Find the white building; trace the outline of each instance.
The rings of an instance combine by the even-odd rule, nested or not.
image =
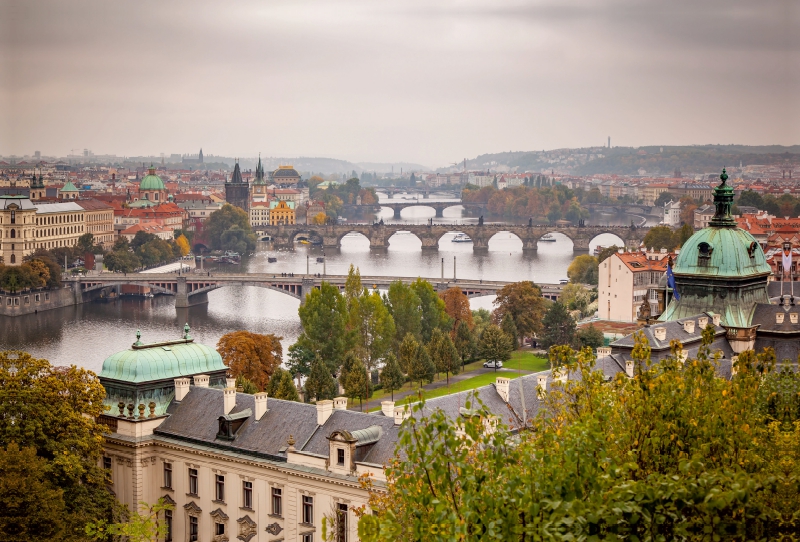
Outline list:
[[[664,215],[663,224],[671,227],[680,225],[680,217],[681,205],[679,201],[671,201],[666,203],[664,207]]]
[[[598,307],[600,319],[621,322],[636,322],[639,315],[639,310],[644,300],[649,303],[651,316],[657,316],[663,310],[665,275],[669,256],[676,256],[665,251],[627,252],[622,249],[599,264]]]

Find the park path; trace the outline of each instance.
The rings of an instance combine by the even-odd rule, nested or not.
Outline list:
[[[480,367],[479,369],[450,376],[450,386],[452,387],[454,384],[467,379],[487,373],[496,372],[499,377],[505,374],[531,374],[531,371],[521,371],[514,369],[507,368],[498,370]],[[383,396],[378,399],[371,399],[363,403],[363,411],[366,412],[373,408],[380,408],[382,401],[391,400],[391,395]],[[410,389],[393,393],[395,404],[408,396],[417,394],[417,389]],[[434,390],[446,387],[448,384],[446,378],[423,386],[422,389],[426,391]],[[348,408],[349,410],[358,411],[362,410],[358,403]],[[455,389],[452,393],[456,393]]]

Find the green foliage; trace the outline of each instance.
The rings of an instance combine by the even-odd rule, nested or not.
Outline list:
[[[420,344],[411,333],[407,333],[400,345],[398,351],[398,362],[401,369],[404,373],[410,373],[410,369],[415,357],[416,357],[419,350]]]
[[[588,210],[582,207],[578,198],[580,191],[574,191],[563,185],[550,186],[550,181],[545,177],[539,176],[533,180],[533,186],[521,186],[499,190],[494,186],[489,186],[478,189],[466,187],[462,190],[462,201],[469,203],[482,203],[487,205],[488,213],[493,216],[500,216],[512,219],[524,219],[533,218],[538,222],[548,221],[552,222],[564,218],[574,223],[589,216]]]
[[[797,404],[800,376],[793,370],[774,372],[774,352],[746,352],[739,356],[736,375],[730,381],[715,376],[716,364],[705,345],[695,358],[683,362],[675,355],[649,367],[649,357],[634,379],[620,374],[609,383],[595,367],[591,350],[562,352],[576,377],[548,387],[537,416],[530,420],[530,429],[513,435],[503,426],[486,423],[489,415],[480,404],[467,404],[477,415],[451,419],[438,408],[423,416],[424,403],[413,407],[412,417],[401,429],[400,444],[405,454],[387,471],[387,493],[373,493],[369,505],[376,514],[362,519],[358,529],[362,540],[390,540],[401,541],[433,538],[432,525],[449,540],[477,541],[570,540],[793,540],[800,524],[797,484],[800,471],[800,415]]]
[[[141,261],[138,256],[127,249],[115,249],[104,256],[104,265],[111,271],[128,273],[133,272],[137,269],[142,266]]]
[[[514,345],[518,346],[517,339],[518,334],[517,330],[516,325],[511,314],[507,312],[504,316],[501,323],[501,328],[508,336],[514,340]]]
[[[542,319],[549,303],[542,296],[540,288],[530,281],[522,281],[515,283],[508,284],[497,292],[497,296],[493,303],[496,307],[493,314],[493,321],[497,324],[501,323],[506,313],[510,313],[517,328],[519,340],[537,335],[541,330]]]
[[[557,345],[573,345],[575,338],[576,323],[568,312],[566,307],[561,302],[554,302],[549,308],[543,320],[543,332],[541,336],[541,343],[544,349],[548,349],[552,346]]]
[[[656,226],[650,229],[643,240],[644,245],[649,249],[658,250],[663,248],[672,251],[683,243],[686,232],[691,231],[689,237],[694,233],[690,226],[684,225],[681,229],[674,231],[668,226]]]
[[[52,540],[81,541],[84,527],[89,522],[110,519],[117,507],[114,497],[107,489],[106,473],[99,465],[102,456],[104,427],[94,420],[103,412],[104,389],[93,372],[75,367],[52,367],[47,360],[34,358],[25,352],[0,352],[0,438],[0,449],[4,450],[0,465],[0,501],[8,502],[0,511],[0,521],[11,530],[22,522],[29,522],[30,518],[17,515],[30,513],[32,517],[51,516],[52,526],[27,524],[24,528],[32,536],[47,539],[45,534],[51,530],[55,533]],[[3,528],[3,540],[28,540],[23,531],[15,533]],[[34,490],[37,494],[25,494],[16,502],[15,493]],[[31,499],[37,500],[41,510],[31,510]],[[34,453],[38,460],[31,459]]]
[[[491,322],[491,313],[486,309],[480,309],[472,311],[473,320],[474,324],[473,332],[476,337],[480,337],[483,331]]]
[[[385,302],[394,320],[396,332],[395,335],[395,343],[399,344],[408,333],[412,334],[417,340],[421,339],[422,333],[421,300],[414,290],[400,281],[395,281],[390,284],[385,300]]]
[[[613,245],[602,249],[597,257],[598,263],[601,263],[614,254],[618,252],[620,248],[624,248]]]
[[[485,328],[480,338],[479,347],[480,355],[488,361],[506,361],[510,358],[515,346],[515,340],[504,332],[501,328],[493,324],[491,324]]]
[[[677,201],[679,198],[668,192],[661,192],[653,204],[657,207],[662,207],[671,201]]]
[[[314,289],[306,295],[306,302],[300,306],[298,311],[303,330],[297,342],[304,351],[307,356],[309,352],[323,360],[328,366],[330,373],[337,372],[343,361],[345,353],[350,347],[351,335],[347,330],[348,313],[345,299],[337,287],[326,282],[322,282],[319,289]]]
[[[354,339],[354,350],[370,373],[379,361],[383,359],[388,352],[395,337],[395,325],[392,317],[377,291],[371,292],[365,291],[352,303],[349,321]]]
[[[450,319],[445,310],[445,303],[437,294],[430,283],[418,277],[410,286],[420,300],[421,326],[421,335],[423,342],[429,342],[434,329],[438,328],[445,331],[449,331],[451,327]]]
[[[599,271],[599,267],[598,258],[587,254],[575,257],[566,271],[571,283],[582,284],[598,285]]]
[[[445,372],[448,386],[450,373],[455,374],[459,372],[461,365],[461,360],[455,346],[452,341],[449,334],[445,333],[438,329],[434,329],[431,340],[426,347],[437,372]]]
[[[28,260],[19,265],[11,266],[0,265],[0,288],[5,291],[12,292],[44,287],[53,288],[60,286],[61,268],[54,262],[46,256],[42,256]]]
[[[287,370],[293,375],[309,376],[311,364],[315,358],[315,352],[309,348],[308,343],[303,343],[297,342],[289,347],[288,351]]]
[[[360,403],[363,409],[363,400],[368,399],[371,394],[370,387],[370,383],[367,377],[367,369],[358,356],[350,352],[345,358],[340,375],[340,382],[344,390],[346,396],[352,399],[359,399]]]
[[[242,375],[236,376],[236,386],[237,390],[241,390],[241,393],[249,394],[252,395],[259,392],[259,389],[257,385]]]
[[[337,395],[338,390],[334,379],[327,364],[318,357],[312,362],[309,376],[305,384],[306,400],[309,401],[313,398],[317,401],[321,400],[332,399]]]
[[[420,386],[425,382],[432,382],[434,378],[436,369],[427,349],[424,344],[417,344],[417,353],[408,360],[407,372],[409,379],[413,382],[418,382]]]
[[[280,399],[290,401],[299,401],[299,395],[290,372],[281,368],[277,368],[273,374],[265,390],[270,398]]]
[[[401,388],[405,382],[405,377],[394,354],[389,354],[386,359],[383,367],[380,373],[380,382],[383,389],[388,391],[391,393],[392,401],[394,401],[393,392]]]
[[[204,224],[203,230],[213,249],[234,250],[241,253],[255,248],[256,238],[249,224],[249,217],[244,210],[226,203],[222,208],[211,213]],[[233,248],[225,243],[233,243]]]
[[[453,341],[462,364],[473,357],[476,349],[475,334],[469,328],[465,321],[461,320],[456,328],[454,341]]]
[[[596,351],[596,349],[604,345],[604,334],[592,324],[589,325],[584,327],[577,331],[576,336],[579,344],[581,348],[589,347]]]
[[[677,240],[678,246],[682,246],[695,232],[693,226],[685,222],[678,230],[675,234],[677,236]]]
[[[140,502],[140,507],[146,511],[143,515],[136,510],[128,514],[126,521],[118,523],[108,523],[101,521],[89,523],[85,528],[85,534],[94,540],[123,540],[127,542],[148,542],[165,538],[168,526],[162,519],[164,512],[168,510],[174,510],[174,505],[166,503],[163,497],[152,506],[145,502]]]

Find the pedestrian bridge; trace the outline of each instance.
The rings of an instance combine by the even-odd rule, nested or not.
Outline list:
[[[274,290],[298,299],[303,303],[307,293],[316,288],[324,281],[334,285],[343,291],[348,275],[300,275],[292,277],[283,277],[279,274],[259,273],[226,274],[220,273],[166,274],[146,273],[105,273],[95,277],[79,277],[64,280],[65,285],[71,286],[76,293],[76,299],[83,299],[86,293],[110,288],[120,292],[122,285],[133,285],[149,288],[152,292],[174,296],[176,308],[187,307],[208,302],[208,292],[227,286],[252,286]],[[487,281],[470,279],[426,278],[439,292],[458,285],[468,297],[478,297],[492,295],[510,282],[504,281]],[[392,282],[397,280],[409,285],[418,277],[378,276],[361,276],[362,284],[369,289],[386,290]],[[539,285],[545,298],[556,300],[560,297],[563,286],[552,284]]]
[[[638,247],[649,229],[645,227],[613,226],[568,226],[531,224],[525,225],[479,223],[466,225],[438,224],[416,225],[375,223],[377,224],[347,224],[316,226],[299,224],[293,225],[261,226],[258,232],[269,237],[276,248],[292,248],[298,235],[321,238],[325,248],[340,248],[342,239],[350,233],[362,234],[369,240],[371,249],[388,249],[389,239],[398,232],[409,232],[421,240],[422,250],[438,250],[440,240],[448,233],[463,232],[471,238],[474,251],[488,251],[489,240],[499,233],[507,232],[516,236],[523,242],[523,252],[536,251],[538,242],[546,234],[559,233],[569,238],[572,242],[574,251],[588,251],[592,240],[602,234],[610,233],[617,236],[629,247]]]

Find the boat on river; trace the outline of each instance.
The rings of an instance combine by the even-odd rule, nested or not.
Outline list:
[[[455,235],[451,241],[455,243],[463,243],[472,242],[472,239],[467,235],[463,233],[459,233]]]
[[[556,242],[557,240],[552,234],[548,233],[539,239],[539,242]]]

